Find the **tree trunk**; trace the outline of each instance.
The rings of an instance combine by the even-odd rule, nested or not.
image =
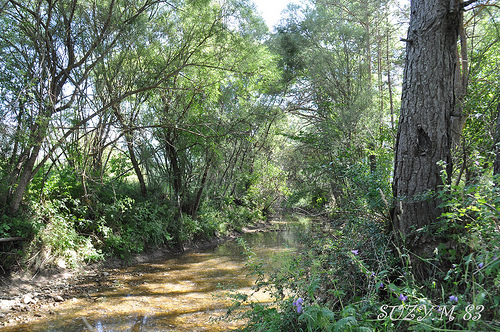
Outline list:
[[[147,190],[144,178],[135,154],[133,140],[133,132],[125,122],[123,116],[117,106],[113,108],[116,116],[119,121],[123,131],[129,153],[129,157],[132,164],[140,185],[140,191],[142,196],[145,197],[147,196]]]
[[[33,172],[34,166],[40,150],[41,146],[35,146],[33,149],[29,158],[24,165],[23,170],[19,179],[17,182],[17,186],[14,192],[11,200],[10,205],[9,211],[10,215],[16,215],[19,209],[20,204],[21,204],[24,193],[33,176]]]
[[[211,159],[207,159],[207,163],[198,189],[191,211],[191,215],[193,219],[196,219],[197,214],[200,206],[202,195],[206,184],[208,173],[211,163]]]
[[[461,11],[458,7],[458,0],[416,0],[412,0],[410,24],[408,32],[400,119],[396,143],[393,193],[396,200],[393,216],[394,230],[397,236],[401,237],[407,248],[415,254],[424,258],[431,257],[436,239],[432,236],[420,234],[416,231],[435,222],[442,215],[443,209],[438,207],[441,203],[435,194],[442,182],[440,161],[444,162],[447,174],[451,175],[452,166],[451,149],[451,120],[456,102],[455,87],[457,56],[457,43]],[[414,262],[417,276],[424,278],[427,272],[420,260]]]
[[[392,91],[391,70],[391,66],[389,50],[389,31],[387,31],[387,46],[386,50],[387,64],[387,77],[389,96],[390,113],[391,119],[391,135],[394,128],[394,110],[393,95]]]
[[[127,133],[125,136],[126,141],[130,159],[139,182],[140,186],[140,191],[142,196],[145,197],[147,196],[147,190],[144,178],[135,154],[133,143],[133,138],[131,134]]]
[[[37,119],[37,124],[34,129],[30,138],[33,142],[29,156],[23,166],[20,177],[17,181],[17,185],[9,204],[9,211],[10,215],[16,215],[18,211],[23,198],[24,193],[28,186],[34,175],[34,167],[47,132],[50,116],[53,112],[53,108],[46,112],[49,116],[40,115]]]
[[[497,106],[497,119],[495,137],[494,143],[495,159],[494,164],[493,175],[496,176],[500,175],[500,122],[500,101]],[[495,178],[495,184],[498,185],[498,178],[499,177]]]
[[[182,209],[184,199],[183,195],[182,184],[182,171],[179,165],[178,154],[176,149],[173,143],[173,139],[167,138],[166,143],[167,154],[172,174],[172,181],[174,192],[175,197],[177,197],[180,209]],[[169,134],[167,137],[171,136]]]

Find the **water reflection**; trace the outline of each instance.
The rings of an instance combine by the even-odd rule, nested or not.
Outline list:
[[[55,315],[46,315],[31,323],[13,328],[6,327],[6,331],[85,331],[91,327],[95,331],[225,331],[238,328],[244,323],[240,321],[229,322],[213,320],[224,314],[229,302],[223,295],[227,290],[250,291],[254,280],[248,277],[245,265],[247,254],[237,241],[232,241],[205,251],[188,253],[171,259],[136,265],[128,268],[111,270],[105,278],[109,286],[95,291],[87,297],[76,298],[66,302],[54,309]],[[271,256],[293,251],[296,246],[296,228],[286,224],[275,223],[287,230],[261,233],[250,233],[243,236],[247,248],[255,254],[257,258],[270,262],[278,261]],[[255,294],[258,301],[268,301],[267,294]]]

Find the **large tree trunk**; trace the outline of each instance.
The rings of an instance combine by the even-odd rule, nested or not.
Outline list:
[[[410,24],[407,40],[406,55],[402,96],[401,112],[396,145],[393,193],[396,200],[393,216],[394,230],[397,236],[402,238],[407,248],[419,257],[428,258],[432,253],[434,240],[433,236],[423,236],[418,230],[433,223],[441,216],[443,209],[438,207],[440,202],[434,194],[442,183],[441,172],[444,168],[437,163],[443,160],[448,175],[451,175],[452,166],[451,149],[452,140],[451,121],[457,100],[455,93],[455,87],[457,56],[457,43],[461,11],[457,0],[412,0]],[[425,277],[426,272],[419,260],[414,262],[421,277]]]

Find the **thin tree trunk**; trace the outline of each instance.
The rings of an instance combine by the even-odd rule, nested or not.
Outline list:
[[[133,136],[132,132],[127,125],[124,120],[122,115],[119,110],[118,107],[114,107],[114,112],[121,125],[125,138],[129,154],[129,157],[132,164],[140,185],[140,191],[142,196],[145,197],[147,196],[147,190],[144,178],[135,154],[133,140]]]
[[[23,170],[19,179],[17,182],[17,186],[14,192],[10,203],[9,212],[12,215],[16,215],[19,209],[25,191],[27,187],[33,176],[33,171],[35,163],[41,148],[41,142],[38,144],[33,147],[33,148],[30,156],[24,165]]]
[[[166,144],[168,159],[170,163],[170,166],[172,173],[173,180],[174,196],[176,200],[177,209],[179,225],[174,239],[177,244],[179,252],[184,252],[184,250],[181,239],[181,235],[183,234],[183,230],[184,218],[183,214],[184,200],[184,193],[182,189],[182,172],[179,163],[177,150],[173,144],[173,139],[171,139],[171,132],[165,135],[166,139]]]
[[[42,113],[36,120],[37,125],[33,131],[31,137],[33,141],[31,152],[28,157],[22,168],[21,174],[17,182],[17,186],[12,196],[9,206],[9,213],[12,215],[16,215],[18,211],[26,189],[31,181],[34,174],[34,167],[47,132],[50,115],[45,117]],[[51,115],[53,111],[52,109],[47,112]]]
[[[389,98],[390,107],[391,125],[391,129],[394,130],[395,126],[394,115],[394,111],[393,94],[392,90],[391,69],[391,65],[389,53],[389,32],[387,32],[387,47],[386,51],[387,61],[387,78],[388,82]]]
[[[167,140],[167,145],[168,157],[173,177],[173,181],[174,195],[179,198],[180,208],[183,204],[182,181],[182,173],[178,161],[178,154],[176,149],[171,140]]]
[[[140,191],[142,196],[145,197],[147,196],[147,190],[144,177],[140,168],[139,163],[137,160],[134,149],[133,138],[131,134],[127,133],[125,136],[126,141],[130,159],[132,163],[132,164],[140,185]]]
[[[197,192],[191,211],[191,215],[193,219],[195,219],[200,205],[202,196],[206,183],[211,162],[211,159],[208,159],[207,162],[200,184],[200,186]]]
[[[380,107],[380,114],[383,114],[384,108],[383,84],[382,79],[382,37],[379,37],[377,41],[377,64],[378,84],[379,95]]]
[[[498,177],[500,174],[500,101],[497,106],[497,121],[496,125],[494,146],[495,156],[494,166],[493,173],[494,176],[498,176],[495,179],[495,184],[498,185],[499,181]]]

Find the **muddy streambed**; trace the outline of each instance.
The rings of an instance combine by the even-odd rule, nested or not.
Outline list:
[[[282,255],[293,254],[297,246],[297,236],[305,228],[306,222],[273,221],[274,230],[262,232],[252,232],[242,235],[247,252],[240,241],[233,240],[209,249],[194,251],[172,258],[139,264],[124,268],[103,270],[95,277],[76,280],[80,289],[69,298],[64,299],[55,297],[53,302],[43,306],[27,305],[29,322],[21,323],[13,321],[2,327],[2,331],[84,331],[88,330],[101,331],[224,331],[236,329],[245,322],[220,320],[230,302],[227,293],[231,291],[246,292],[250,293],[254,280],[247,275],[249,271],[246,265],[249,250],[255,254],[255,259],[261,259],[271,267],[279,267]],[[252,299],[266,303],[270,300],[267,293],[255,293]],[[36,299],[37,294],[30,294]]]

